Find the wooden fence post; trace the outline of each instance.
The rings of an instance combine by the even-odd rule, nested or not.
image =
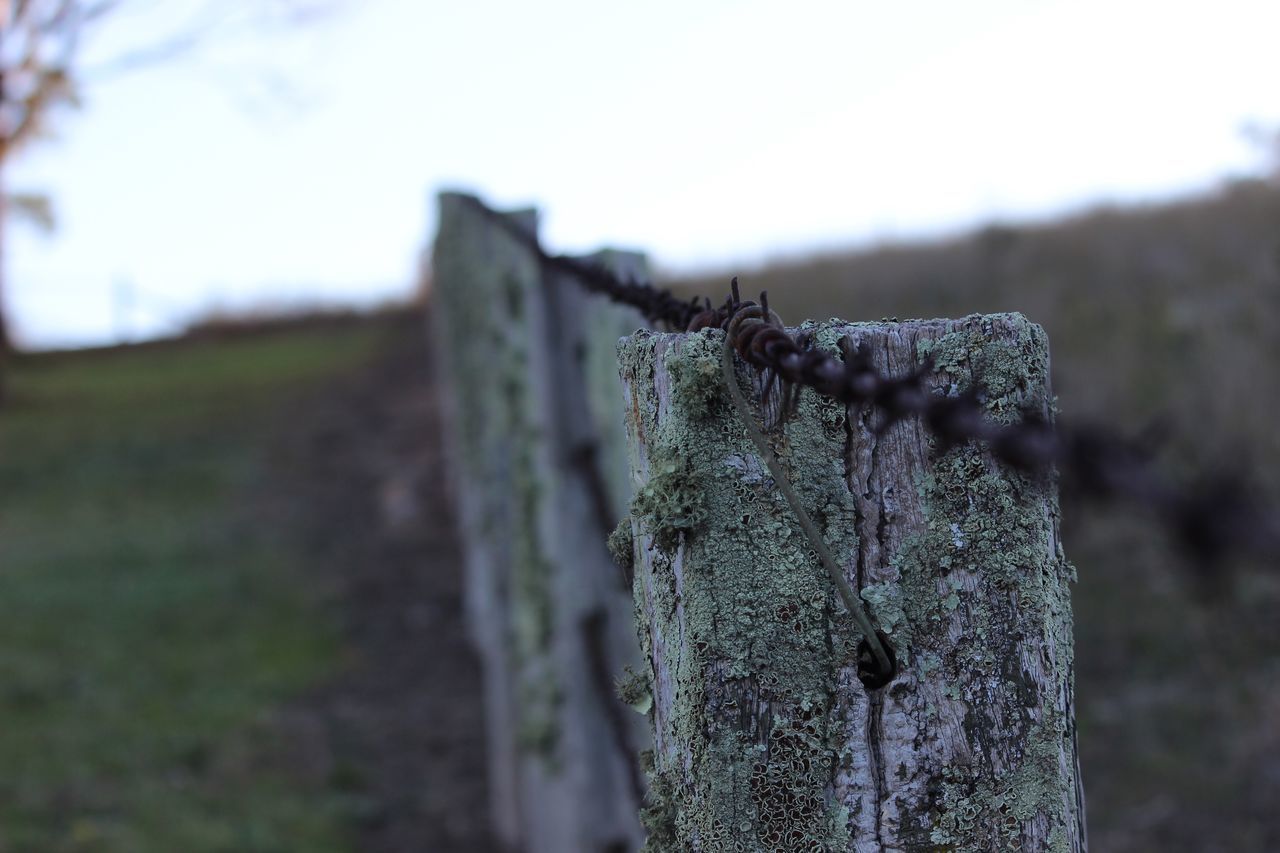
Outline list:
[[[616,340],[643,324],[634,313],[589,298],[569,275],[543,268],[535,253],[467,195],[446,192],[440,196],[440,225],[433,258],[433,326],[446,397],[454,490],[465,551],[469,624],[485,671],[489,764],[495,830],[507,848],[533,853],[620,853],[638,848],[642,838],[637,812],[643,787],[635,756],[646,746],[647,726],[616,697],[613,684],[627,663],[637,663],[630,593],[604,543],[628,504],[621,394],[616,379]],[[644,259],[627,253],[606,253],[597,259],[619,271],[637,271]],[[506,214],[532,236],[536,228],[535,212]]]
[[[859,633],[749,439],[727,393],[721,366],[723,332],[708,330],[690,334],[637,333],[619,345],[636,495],[631,518],[637,608],[650,685],[655,757],[645,821],[653,851],[977,850],[1080,851],[1086,846],[1075,738],[1069,584],[1074,575],[1059,546],[1056,485],[1050,475],[1022,475],[995,462],[983,446],[970,444],[939,453],[919,422],[906,419],[881,431],[877,411],[850,409],[805,389],[794,414],[776,427],[776,393],[764,407],[774,452],[895,654],[898,673],[886,686],[871,690],[859,677]],[[903,375],[932,357],[931,392],[954,395],[982,382],[989,416],[1012,419],[1026,408],[1049,414],[1048,347],[1043,331],[1018,314],[948,320],[808,325],[819,346],[834,352],[845,335],[863,346],[883,375]],[[747,384],[748,369],[738,360],[738,382]]]

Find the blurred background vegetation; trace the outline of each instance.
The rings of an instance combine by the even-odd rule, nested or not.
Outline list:
[[[281,523],[279,481],[266,457],[280,428],[281,402],[293,405],[375,355],[386,332],[378,323],[351,328],[256,335],[228,344],[210,340],[22,358],[14,369],[10,401],[0,421],[0,850],[15,853],[50,851],[339,851],[349,836],[336,795],[290,762],[289,703],[335,673],[342,659],[339,626],[323,609],[322,582],[309,567],[296,524]]]

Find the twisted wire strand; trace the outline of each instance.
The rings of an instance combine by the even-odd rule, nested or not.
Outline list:
[[[731,336],[726,336],[722,359],[722,372],[738,415],[757,450],[798,521],[807,539],[822,563],[845,606],[861,630],[882,675],[886,679],[892,675],[894,667],[871,621],[826,544],[825,539],[809,515],[766,438],[756,424],[745,396],[739,387],[734,366],[734,350]],[[749,306],[738,312],[733,321],[740,327],[768,324],[778,316]]]
[[[599,263],[572,256],[551,254],[543,248],[535,233],[522,227],[510,217],[495,211],[473,196],[461,195],[466,203],[505,230],[508,234],[534,253],[544,267],[568,274],[580,283],[587,291],[608,297],[611,301],[635,308],[652,324],[672,330],[683,330],[701,309],[698,300],[682,300],[668,290],[657,288],[649,283],[630,278],[622,278]]]
[[[740,299],[735,277],[731,295],[723,307],[702,312],[691,322],[691,329],[718,325],[727,331],[730,345],[745,361],[795,387],[806,387],[851,406],[872,405],[881,413],[880,432],[902,419],[919,416],[940,453],[971,441],[986,442],[994,458],[1024,473],[1057,468],[1079,493],[1098,500],[1124,500],[1152,510],[1186,552],[1202,564],[1212,564],[1235,552],[1274,557],[1280,552],[1280,536],[1275,517],[1242,478],[1220,473],[1202,478],[1190,488],[1179,488],[1155,471],[1150,454],[1136,442],[1097,425],[1075,429],[1053,425],[1038,413],[1026,413],[1019,422],[1005,424],[988,419],[983,411],[980,385],[954,397],[931,394],[925,382],[933,370],[929,358],[906,376],[888,377],[878,372],[867,355],[841,340],[843,358],[809,347],[777,322],[742,322],[756,303]],[[767,294],[762,294],[761,305],[767,313]]]
[[[1218,566],[1228,557],[1247,554],[1267,559],[1280,558],[1280,516],[1242,476],[1209,473],[1180,488],[1156,470],[1152,456],[1140,443],[1100,424],[1069,428],[1031,412],[1015,423],[1000,423],[985,417],[980,386],[954,397],[932,394],[925,383],[933,368],[928,358],[908,375],[893,377],[880,374],[867,355],[843,340],[841,357],[813,348],[804,337],[791,334],[768,306],[766,293],[758,303],[741,300],[737,277],[731,281],[731,293],[718,308],[708,298],[684,300],[647,282],[617,277],[602,265],[544,251],[535,234],[468,195],[475,207],[534,253],[543,265],[569,274],[588,290],[637,309],[652,325],[692,332],[707,328],[722,328],[733,351],[750,365],[768,372],[766,391],[775,380],[784,383],[784,411],[802,387],[850,405],[873,405],[881,415],[880,431],[905,418],[919,417],[940,452],[971,441],[986,442],[994,458],[1022,472],[1046,471],[1056,467],[1067,485],[1083,496],[1097,501],[1122,500],[1150,510],[1200,568]]]

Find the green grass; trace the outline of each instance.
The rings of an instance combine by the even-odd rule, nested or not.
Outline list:
[[[303,778],[280,757],[279,708],[336,670],[339,639],[287,531],[265,527],[255,515],[267,436],[291,401],[373,357],[387,332],[376,323],[320,330],[303,328],[230,341],[26,359],[13,371],[12,404],[0,412],[0,849],[6,853],[232,851],[347,851],[343,802],[318,780]]]

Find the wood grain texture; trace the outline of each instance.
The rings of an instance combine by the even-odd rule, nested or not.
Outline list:
[[[875,411],[851,409],[804,391],[796,414],[779,425],[776,394],[760,407],[777,457],[894,650],[900,674],[883,689],[870,691],[858,680],[858,632],[731,409],[718,368],[723,338],[718,330],[686,335],[636,334],[620,347],[635,494],[632,517],[635,594],[648,670],[655,749],[652,795],[645,814],[650,850],[1010,850],[1080,851],[1086,846],[1075,741],[1069,584],[1074,574],[1059,545],[1056,485],[1050,475],[1025,475],[1001,467],[978,445],[938,452],[918,421],[904,421],[882,430]],[[1043,332],[1018,314],[948,320],[808,326],[818,345],[835,352],[838,339],[849,335],[887,375],[902,375],[932,357],[931,392],[956,395],[981,380],[990,417],[1010,420],[1028,408],[1049,416],[1048,349]]]

